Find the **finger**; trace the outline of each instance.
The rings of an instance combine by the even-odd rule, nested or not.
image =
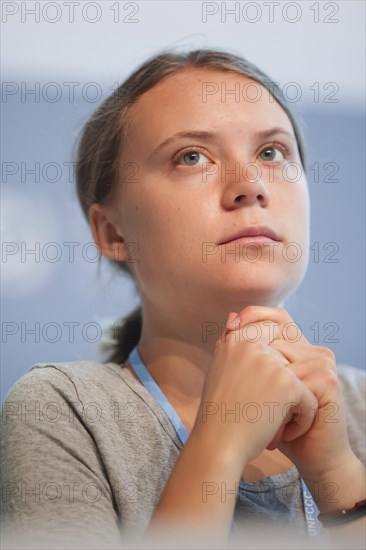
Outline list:
[[[252,347],[250,344],[259,346],[268,353],[275,353],[280,356],[282,355],[276,350],[266,349],[270,347],[259,339],[251,339],[245,338],[243,334],[242,329],[238,327],[236,330],[232,330],[227,332],[225,331],[216,341],[215,349],[216,351],[219,347],[227,345],[232,346],[235,344],[240,344],[242,345],[247,344],[250,346],[246,349],[250,350]]]
[[[293,320],[285,309],[281,308],[275,308],[259,306],[248,306],[239,312],[240,322],[240,326],[242,326],[253,323],[258,323],[262,322],[269,323],[271,322],[280,327],[281,334],[281,338],[292,341],[297,339],[303,343],[309,343],[302,333],[301,329]],[[233,328],[237,328],[237,323]]]
[[[298,403],[288,403],[285,411],[283,410],[285,426],[282,437],[283,441],[291,441],[301,436],[309,430],[313,424],[318,406],[318,401],[314,393],[304,384],[301,381],[302,387],[302,396]]]
[[[312,427],[318,408],[318,402],[312,393],[305,385],[305,391],[299,403],[289,403],[284,408],[282,412],[284,419],[282,424],[272,440],[266,448],[269,450],[273,450],[279,446],[282,441],[290,442],[305,434]]]
[[[236,322],[236,328],[226,329],[228,334],[235,330],[239,330],[242,338],[252,343],[261,340],[268,344],[273,341],[277,339],[281,339],[282,337],[280,326],[278,323],[273,323],[272,321],[268,321],[256,323],[251,323],[244,325],[240,325],[239,321]]]
[[[223,341],[235,341],[236,343],[244,341],[255,344],[260,341],[264,344],[263,349],[266,353],[269,353],[276,356],[280,361],[282,365],[287,365],[289,361],[284,356],[281,352],[269,346],[269,342],[267,341],[269,334],[266,330],[263,333],[261,330],[261,323],[252,325],[248,325],[224,333],[221,339]],[[255,328],[254,333],[248,330]]]
[[[280,324],[284,325],[293,321],[292,319],[286,310],[282,308],[259,306],[247,306],[238,313],[242,323],[246,324],[251,323],[259,322],[267,320],[271,320]]]
[[[238,315],[238,313],[236,312],[230,312],[227,320],[226,324],[230,324]]]
[[[281,365],[284,367],[288,366],[290,364],[286,357],[281,353],[277,350],[270,347],[271,346],[266,346],[265,352],[274,355],[278,360],[280,365]]]
[[[293,343],[283,340],[275,340],[268,345],[280,352],[290,363],[294,363],[298,361],[316,359],[322,360],[323,358],[330,359],[336,366],[336,360],[334,352],[328,348],[320,346],[314,346],[310,344],[304,344],[300,342]]]
[[[304,361],[288,365],[287,368],[293,372],[307,387],[315,396],[321,406],[335,396],[339,397],[340,393],[340,384],[334,364],[329,358],[323,358],[321,359]]]

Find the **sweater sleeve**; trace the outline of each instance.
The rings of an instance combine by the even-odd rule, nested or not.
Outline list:
[[[1,423],[2,439],[1,448],[2,530],[9,548],[15,543],[15,548],[46,548],[120,548],[121,526],[109,481],[92,434],[88,427],[93,411],[84,411],[73,380],[49,364],[46,368],[33,368],[16,382],[10,390],[3,404]]]
[[[342,364],[338,366],[338,375],[341,385],[342,396],[345,404],[345,409],[348,433],[350,444],[354,453],[364,465],[366,468],[366,449],[365,444],[366,422],[366,410],[365,406],[366,384],[366,378],[365,371],[361,370],[349,365]]]

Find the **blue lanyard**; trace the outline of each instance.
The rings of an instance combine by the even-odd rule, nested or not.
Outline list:
[[[141,382],[154,397],[166,413],[174,427],[183,446],[189,438],[189,433],[175,410],[166,397],[145,366],[143,362],[136,346],[131,352],[128,358],[131,366]],[[313,537],[319,535],[319,522],[317,517],[319,512],[311,494],[302,478],[301,479],[301,486],[308,536]],[[235,529],[234,521],[232,525]]]

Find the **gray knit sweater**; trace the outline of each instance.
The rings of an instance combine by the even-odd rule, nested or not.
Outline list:
[[[80,361],[75,363],[36,364],[12,386],[3,405],[1,459],[2,481],[2,526],[7,548],[130,548],[147,527],[182,446],[173,426],[164,411],[147,389],[120,364]],[[287,472],[250,483],[240,482],[234,518],[236,532],[240,531],[239,548],[252,548],[264,533],[269,536],[271,548],[286,548],[305,547],[305,542],[296,547],[295,540],[307,536],[298,470],[293,466]],[[345,402],[350,442],[355,453],[365,465],[365,372],[340,364],[338,370]],[[275,541],[281,539],[281,534],[286,533],[286,539],[276,546]],[[322,528],[323,540],[327,541],[328,531]],[[328,546],[318,541],[316,548]]]

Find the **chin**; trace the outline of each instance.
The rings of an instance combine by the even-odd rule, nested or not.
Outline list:
[[[271,307],[280,307],[279,304],[283,303],[301,284],[303,277],[290,277],[285,274],[268,274],[263,273],[259,275],[250,273],[250,276],[236,277],[231,277],[226,279],[225,286],[227,293],[231,295],[239,301],[251,305],[255,305]],[[223,291],[221,285],[221,292]]]

